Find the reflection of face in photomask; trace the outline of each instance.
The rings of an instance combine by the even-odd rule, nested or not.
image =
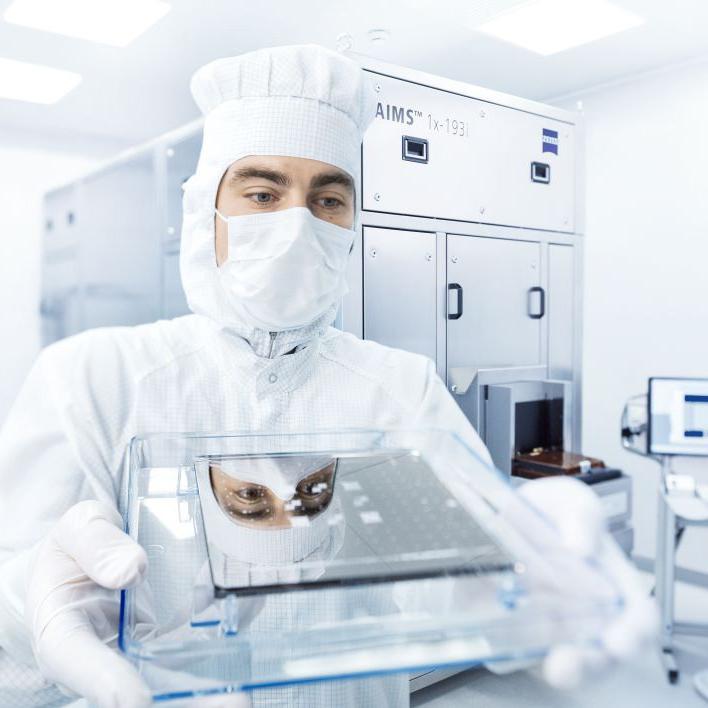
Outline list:
[[[209,466],[211,486],[218,504],[228,517],[239,524],[257,528],[286,528],[299,525],[315,517],[328,508],[333,496],[336,461],[333,461],[302,478],[294,486],[276,489],[252,481],[242,480],[225,473],[217,462]]]

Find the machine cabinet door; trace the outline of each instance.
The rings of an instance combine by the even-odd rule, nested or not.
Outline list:
[[[71,250],[75,250],[78,240],[76,209],[76,189],[73,184],[47,193],[44,202],[44,209],[45,219],[43,245],[43,253],[65,253]]]
[[[183,184],[193,175],[196,170],[203,134],[199,130],[165,146],[165,197],[167,228],[163,239],[161,265],[162,277],[161,318],[171,318],[187,314],[189,310],[181,282],[179,267],[179,254],[182,219]]]
[[[574,269],[574,246],[558,244],[550,244],[548,250],[548,274],[549,288],[548,311],[548,343],[549,377],[572,381],[574,351],[574,319],[575,304]]]
[[[79,298],[77,257],[75,248],[55,251],[47,251],[43,252],[42,273],[42,290],[39,309],[41,324],[41,344],[45,346],[81,330],[80,313],[78,306]]]
[[[390,346],[426,355],[435,361],[436,353],[436,250],[435,234],[369,227],[365,227],[363,242],[364,306],[364,338]]]
[[[79,254],[82,301],[82,329],[100,326],[131,325],[154,321],[159,316],[161,288],[159,228],[160,216],[152,152],[143,152],[129,159],[111,166],[86,178],[81,185],[80,215],[81,235]]]
[[[41,340],[43,347],[80,330],[79,312],[77,307],[78,297],[78,243],[77,196],[75,184],[52,191],[45,196],[44,205],[45,220],[42,252],[40,313],[41,321]]]
[[[202,133],[200,129],[197,132],[165,146],[166,206],[167,230],[165,241],[179,243],[182,221],[183,184],[193,175],[196,169],[202,142]]]
[[[452,367],[484,368],[535,365],[541,363],[541,326],[545,294],[540,288],[540,243],[448,234],[447,239],[448,313],[447,332],[448,373]]]
[[[167,318],[172,318],[184,315],[190,312],[182,285],[179,266],[179,250],[167,252],[163,255],[162,265],[163,271],[163,288],[162,317]]]

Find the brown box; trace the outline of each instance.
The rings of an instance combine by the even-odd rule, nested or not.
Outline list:
[[[576,475],[582,473],[584,465],[580,465],[584,461],[590,462],[591,469],[604,468],[605,464],[602,460],[571,452],[548,450],[541,450],[517,455],[512,459],[512,475],[532,479],[542,477],[558,475]]]

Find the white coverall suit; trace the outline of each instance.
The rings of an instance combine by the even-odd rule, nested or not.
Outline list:
[[[47,687],[35,669],[23,613],[28,560],[33,549],[68,508],[83,499],[97,499],[117,504],[126,447],[135,434],[164,431],[308,431],[343,428],[431,427],[455,431],[485,459],[490,459],[483,445],[427,358],[357,338],[332,328],[337,302],[310,325],[274,333],[246,324],[230,308],[217,273],[214,252],[214,206],[219,181],[230,163],[247,153],[298,156],[326,161],[348,171],[357,180],[360,138],[375,109],[360,69],[351,61],[317,46],[263,51],[206,66],[193,80],[193,93],[207,115],[200,164],[185,189],[181,263],[183,284],[193,315],[134,327],[95,329],[55,343],[40,354],[0,434],[0,517],[3,531],[0,540],[0,705],[47,705],[61,697],[53,687]],[[319,685],[296,705],[382,706],[382,686],[391,678]],[[271,692],[269,700],[293,706],[292,694]],[[408,703],[407,691],[399,692],[399,705]]]

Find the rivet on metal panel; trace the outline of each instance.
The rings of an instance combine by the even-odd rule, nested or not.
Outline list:
[[[380,92],[381,90],[381,85],[377,83],[375,87],[376,92]]]
[[[431,261],[432,259],[432,254],[430,253],[426,253],[425,257],[426,261]]]
[[[451,385],[450,389],[452,393],[456,393],[458,389],[457,385],[453,384],[454,385]]]
[[[343,33],[338,35],[336,39],[337,43],[337,51],[342,52],[348,51],[352,49],[354,43],[352,35],[348,33]]]
[[[485,213],[486,209],[483,205],[479,210],[480,214],[484,215],[483,214]]]
[[[173,157],[175,153],[174,148],[170,147],[171,148],[167,148],[166,153],[167,157]]]
[[[377,192],[377,193],[374,194],[374,198],[376,201],[380,201],[381,197],[381,194]]]
[[[372,249],[369,249],[369,255],[371,258],[375,258],[376,256],[376,251],[374,248],[370,248]]]
[[[480,111],[480,116],[481,118],[485,118],[486,116],[486,112],[483,110]]]
[[[456,256],[452,256],[451,258],[451,262],[453,263],[457,263],[458,261],[458,257]]]

